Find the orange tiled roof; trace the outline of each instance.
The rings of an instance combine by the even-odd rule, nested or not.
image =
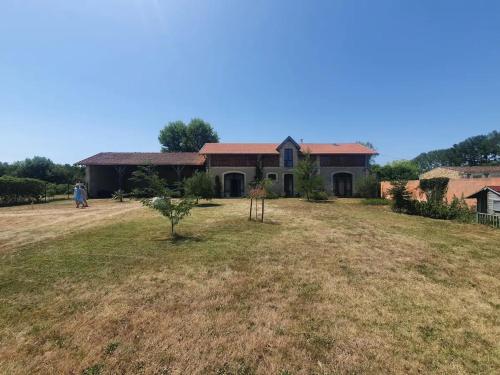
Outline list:
[[[200,151],[200,154],[278,154],[277,148],[280,144],[272,143],[206,143]],[[347,144],[324,144],[304,143],[300,145],[301,151],[307,151],[313,154],[354,154],[375,155],[377,152],[367,147],[357,143]]]
[[[205,161],[205,157],[195,152],[164,153],[158,152],[153,153],[141,152],[102,152],[78,162],[79,165],[144,165],[148,164],[157,165],[192,165],[199,166],[203,165]]]
[[[277,150],[278,144],[270,143],[269,144],[263,143],[206,143],[199,152],[201,154],[280,154]]]

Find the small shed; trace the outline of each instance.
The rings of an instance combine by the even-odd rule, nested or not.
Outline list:
[[[477,201],[477,212],[492,215],[496,215],[500,216],[500,186],[486,186],[474,194],[467,197],[468,198],[475,198]]]

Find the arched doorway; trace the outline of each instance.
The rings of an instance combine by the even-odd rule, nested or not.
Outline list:
[[[234,172],[224,174],[224,197],[240,197],[244,195],[245,182],[245,178],[244,173]]]
[[[333,175],[333,186],[334,194],[339,197],[352,197],[352,174],[348,173],[337,173]]]

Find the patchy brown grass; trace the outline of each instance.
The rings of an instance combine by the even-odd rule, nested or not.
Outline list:
[[[111,214],[124,208],[119,203],[99,202],[91,205],[103,210],[81,230],[60,226],[44,227],[54,235],[40,242],[36,223],[44,224],[72,213],[64,204],[49,205],[42,221],[35,214],[17,233],[35,240],[21,247],[11,243],[0,259],[0,369],[9,374],[41,373],[248,374],[415,373],[494,373],[500,370],[499,326],[500,294],[500,231],[490,228],[394,214],[385,207],[362,206],[356,199],[317,204],[291,199],[270,200],[266,208],[267,223],[247,222],[247,200],[222,200],[220,206],[198,208],[178,227],[182,237],[172,242],[165,219],[137,205],[121,215]],[[0,230],[5,239],[5,222],[0,220]],[[77,215],[93,215],[90,209]],[[8,210],[0,208],[0,218]],[[112,218],[98,220],[110,213]]]
[[[68,199],[47,204],[26,205],[0,208],[0,252],[17,248],[21,246],[74,233],[93,226],[98,226],[108,223],[115,222],[141,207],[140,203],[133,201],[127,201],[122,204],[111,205],[109,201],[93,201],[91,207],[83,209],[77,209]]]

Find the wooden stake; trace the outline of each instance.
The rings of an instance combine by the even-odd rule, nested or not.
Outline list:
[[[262,198],[262,202],[261,215],[261,222],[265,221],[264,220],[264,198]]]
[[[251,218],[252,212],[252,208],[253,198],[249,198],[251,199],[250,202],[251,202],[250,207],[249,220],[253,219]]]

